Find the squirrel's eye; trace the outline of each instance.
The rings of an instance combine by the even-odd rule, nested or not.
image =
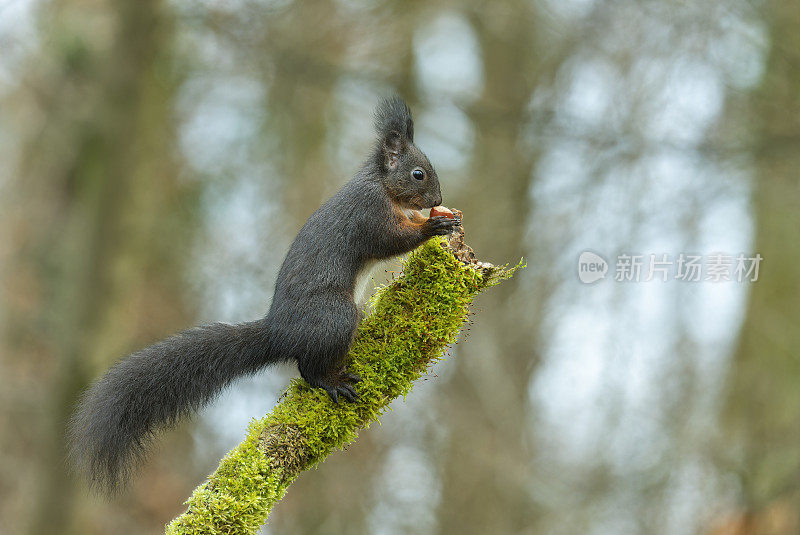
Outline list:
[[[412,175],[415,179],[419,180],[423,180],[425,178],[425,174],[423,170],[422,170],[418,168],[412,171]]]

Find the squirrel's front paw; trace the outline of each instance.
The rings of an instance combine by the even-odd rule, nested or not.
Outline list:
[[[426,225],[426,229],[431,236],[442,235],[448,234],[461,225],[461,219],[456,217],[451,218],[443,216],[433,216],[428,219],[425,224]]]

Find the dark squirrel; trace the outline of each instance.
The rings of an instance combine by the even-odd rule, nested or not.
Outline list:
[[[370,262],[409,252],[433,236],[446,234],[460,224],[459,218],[435,217],[425,218],[418,210],[442,204],[439,180],[426,155],[413,143],[414,129],[411,113],[404,101],[396,97],[381,101],[374,115],[378,139],[370,155],[357,174],[307,220],[290,247],[278,275],[271,307],[263,319],[235,325],[216,323],[189,329],[137,352],[118,362],[84,394],[70,423],[71,455],[79,472],[85,473],[93,487],[112,491],[129,478],[134,467],[144,459],[148,443],[158,429],[170,426],[207,403],[236,377],[253,374],[272,363],[295,360],[302,378],[314,387],[323,388],[336,403],[340,397],[353,402],[358,396],[354,386],[360,379],[343,368],[343,360],[351,344],[360,316],[353,295],[357,277]]]

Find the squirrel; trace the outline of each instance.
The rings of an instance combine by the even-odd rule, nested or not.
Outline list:
[[[355,386],[361,378],[345,370],[343,360],[351,344],[361,315],[353,299],[357,277],[373,262],[411,251],[433,236],[447,234],[460,225],[460,219],[437,216],[425,218],[419,210],[439,206],[442,201],[439,179],[427,157],[414,143],[414,125],[410,110],[401,97],[384,99],[375,109],[374,124],[378,137],[370,155],[355,176],[309,217],[292,243],[277,276],[273,300],[265,318],[239,324],[214,323],[189,329],[134,353],[115,364],[84,393],[70,422],[71,457],[78,472],[85,474],[92,488],[113,492],[126,482],[145,457],[153,433],[200,409],[237,377],[254,373],[273,363],[295,361],[303,379],[311,386],[323,389],[335,403],[341,398],[353,403],[358,397]]]

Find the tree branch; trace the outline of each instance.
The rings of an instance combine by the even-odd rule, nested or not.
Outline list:
[[[469,313],[468,306],[479,292],[510,277],[521,264],[510,269],[477,262],[471,248],[464,245],[462,228],[459,233],[430,240],[410,255],[399,278],[377,292],[372,301],[372,311],[361,323],[347,358],[350,370],[362,377],[357,389],[360,396],[359,402],[334,404],[324,391],[311,388],[299,379],[293,380],[275,409],[264,418],[252,421],[246,439],[227,454],[207,481],[197,488],[187,502],[188,510],[167,525],[166,534],[253,534],[265,522],[271,509],[301,472],[317,464],[333,451],[355,440],[358,431],[377,420],[393,399],[410,391],[413,385],[455,340]]]

